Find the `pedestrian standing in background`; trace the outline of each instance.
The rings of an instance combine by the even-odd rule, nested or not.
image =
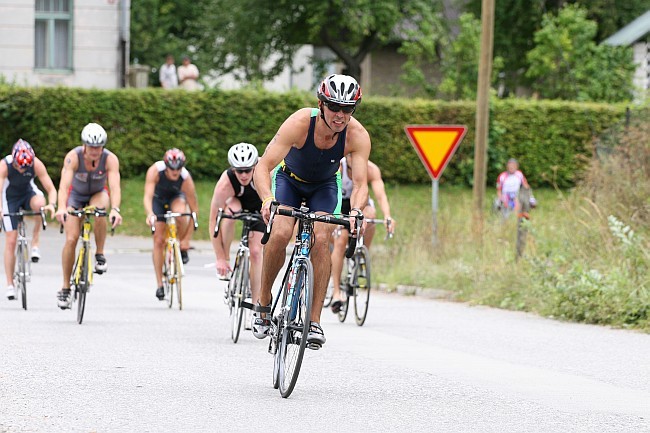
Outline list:
[[[199,90],[198,77],[199,79],[199,70],[195,65],[191,63],[189,56],[185,55],[183,58],[182,65],[178,69],[178,80],[180,84],[180,87],[186,90]]]
[[[178,87],[178,79],[177,74],[176,67],[174,63],[174,58],[170,53],[166,57],[166,62],[160,67],[159,74],[159,80],[162,87],[166,89],[174,89]]]

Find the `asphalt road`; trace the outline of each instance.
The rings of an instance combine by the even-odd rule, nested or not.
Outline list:
[[[44,237],[42,262],[33,266],[33,277],[28,287],[29,311],[22,311],[19,301],[0,300],[0,432],[133,432],[272,431],[276,429],[305,432],[356,431],[517,432],[650,432],[650,335],[547,320],[532,315],[373,292],[367,324],[360,328],[351,320],[341,325],[330,312],[323,313],[323,326],[328,340],[322,351],[308,351],[296,389],[288,400],[271,387],[272,356],[266,353],[267,345],[245,332],[237,346],[231,342],[227,309],[222,301],[223,285],[205,265],[213,261],[208,243],[197,242],[186,270],[183,311],[170,310],[154,297],[155,285],[148,251],[151,240],[117,236],[108,239],[109,272],[97,278],[88,298],[84,323],[77,326],[74,311],[60,311],[56,306],[55,293],[60,287],[60,248],[63,237],[51,228]]]

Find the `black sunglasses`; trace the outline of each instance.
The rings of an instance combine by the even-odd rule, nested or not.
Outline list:
[[[353,105],[342,105],[331,102],[325,102],[325,104],[330,111],[335,112],[343,111],[343,113],[350,114],[354,112],[357,106]]]
[[[236,172],[242,174],[244,174],[252,172],[253,169],[251,168],[248,168],[244,169],[235,169]]]

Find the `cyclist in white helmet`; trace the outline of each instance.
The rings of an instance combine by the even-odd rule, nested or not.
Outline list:
[[[220,208],[231,215],[241,211],[254,212],[260,212],[262,203],[253,183],[253,174],[258,161],[258,150],[250,143],[237,143],[230,148],[228,154],[229,168],[223,172],[215,187],[210,207],[209,232],[216,258],[216,267],[218,275],[225,278],[231,270],[230,261],[230,248],[234,235],[234,220],[224,218],[221,222],[219,234],[216,238],[212,237],[216,222],[217,213]],[[252,224],[252,230],[249,235],[250,261],[251,259],[250,276],[252,299],[253,303],[259,303],[262,262],[262,248],[261,239],[266,227],[263,222]]]
[[[340,160],[347,154],[351,154],[353,167],[352,174],[353,187],[350,197],[351,215],[361,215],[368,198],[367,168],[371,145],[369,134],[363,126],[352,116],[361,100],[361,88],[352,76],[333,74],[324,79],[317,88],[318,108],[303,108],[294,113],[284,122],[268,145],[258,164],[254,178],[258,192],[262,200],[262,214],[267,222],[270,216],[270,202],[276,200],[283,205],[299,207],[303,201],[310,210],[319,213],[339,213],[341,204],[341,179],[339,169]],[[319,320],[331,270],[329,239],[335,226],[317,222],[314,227],[315,241],[311,251],[314,268],[314,299],[312,304],[310,330],[307,340],[316,347],[324,345],[326,339]],[[294,226],[293,219],[284,217],[275,219],[273,229],[264,250],[260,304],[267,307],[271,300],[271,288],[285,260],[285,249],[292,237]],[[259,317],[253,328],[254,336],[264,338],[270,328],[270,320],[266,317]],[[351,224],[357,220],[351,217]]]
[[[57,294],[58,306],[63,310],[71,307],[70,280],[76,248],[81,226],[81,219],[67,214],[68,209],[81,209],[89,204],[104,209],[111,207],[108,217],[114,227],[122,223],[120,212],[121,195],[120,182],[119,161],[116,155],[106,149],[107,134],[103,127],[96,123],[88,123],[81,132],[82,146],[75,147],[65,156],[58,193],[58,209],[55,217],[65,227],[66,238],[62,253],[63,287]],[[96,244],[95,271],[99,274],[108,271],[104,250],[107,226],[106,218],[97,218],[94,224],[94,235]]]

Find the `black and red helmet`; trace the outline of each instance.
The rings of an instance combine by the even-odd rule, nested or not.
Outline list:
[[[167,167],[174,170],[178,170],[182,168],[185,164],[186,159],[184,153],[180,150],[176,148],[168,149],[165,154],[163,159]]]
[[[362,94],[360,86],[354,78],[348,75],[334,74],[324,79],[319,86],[317,90],[317,95],[318,99],[324,102],[330,102],[342,105],[357,105],[361,100]]]
[[[33,166],[35,158],[35,153],[31,145],[26,141],[20,138],[14,145],[12,151],[12,156],[14,161],[18,166],[22,168],[29,167]]]

